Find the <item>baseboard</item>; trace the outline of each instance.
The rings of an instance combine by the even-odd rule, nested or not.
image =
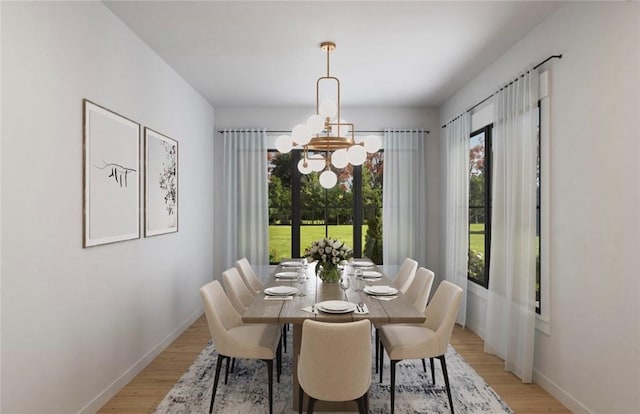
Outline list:
[[[110,385],[83,408],[77,414],[91,414],[96,412],[103,406],[150,363],[156,357],[163,351],[202,315],[204,309],[200,308],[190,316],[159,343],[155,346],[145,355],[141,358]]]
[[[555,383],[537,370],[534,369],[533,378],[534,382],[563,404],[566,407],[574,414],[596,414],[583,405]]]

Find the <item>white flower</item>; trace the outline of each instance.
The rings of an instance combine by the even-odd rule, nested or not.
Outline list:
[[[325,252],[326,253],[330,253],[332,249],[330,248],[332,247],[327,246],[327,248],[326,246],[324,250]]]
[[[340,260],[338,257],[333,257],[332,259],[332,263],[337,264],[341,261]]]
[[[318,245],[320,248],[324,248],[325,246],[325,242],[324,240],[320,240],[318,243]]]

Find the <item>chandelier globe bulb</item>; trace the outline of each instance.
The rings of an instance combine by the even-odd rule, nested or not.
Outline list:
[[[278,151],[283,154],[288,153],[292,150],[293,146],[293,142],[291,137],[287,135],[281,135],[276,139],[275,144],[275,146]]]
[[[323,188],[328,189],[332,188],[336,185],[337,181],[337,176],[332,170],[328,169],[327,169],[320,174],[319,179],[320,184]]]
[[[292,133],[293,140],[299,145],[306,145],[310,140],[312,136],[312,133],[309,127],[305,124],[300,124],[293,128]]]
[[[367,152],[363,146],[359,144],[356,144],[352,146],[347,150],[349,161],[352,165],[357,166],[363,164],[366,159]]]

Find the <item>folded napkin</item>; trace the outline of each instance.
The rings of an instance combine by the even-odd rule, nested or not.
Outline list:
[[[374,296],[372,297],[379,300],[388,301],[398,298],[397,297],[397,296]]]
[[[288,296],[280,295],[282,296],[274,296],[266,295],[264,298],[264,300],[292,300],[293,298],[293,296],[292,295]]]
[[[304,307],[300,310],[302,310],[309,313],[318,314],[318,310],[316,306],[312,312],[312,306],[306,306],[308,307]]]

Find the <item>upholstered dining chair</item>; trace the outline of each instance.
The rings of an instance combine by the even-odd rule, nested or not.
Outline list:
[[[247,286],[243,280],[238,270],[234,267],[228,269],[222,273],[223,283],[230,301],[238,313],[240,314],[244,313],[245,309],[251,304],[254,299],[255,295]]]
[[[388,354],[390,359],[391,381],[390,389],[391,395],[391,413],[394,414],[395,392],[395,375],[396,365],[400,360],[407,359],[437,358],[440,360],[451,412],[453,414],[454,410],[446,364],[445,356],[449,343],[463,292],[461,288],[447,281],[442,281],[438,287],[431,301],[427,306],[425,313],[426,320],[422,325],[399,324],[395,325],[391,324],[382,326],[379,330],[381,344]],[[384,352],[380,352],[380,383],[383,378],[383,360]],[[432,363],[432,376],[434,386],[435,382],[434,372]]]
[[[434,272],[423,267],[419,267],[411,284],[407,290],[406,296],[422,314],[424,313],[431,290],[435,275]],[[376,352],[375,365],[376,369],[375,371],[377,374],[379,368],[378,364],[380,349],[381,345],[380,345],[378,329],[383,324],[375,324],[376,331],[375,340]],[[423,358],[423,368],[426,373],[426,364]]]
[[[235,266],[248,288],[256,294],[263,290],[265,285],[261,282],[247,258],[242,258],[236,262]]]
[[[304,394],[308,395],[308,413],[312,413],[316,400],[329,401],[357,401],[360,414],[368,412],[368,392],[371,381],[371,364],[370,360],[371,344],[371,325],[369,320],[344,323],[330,323],[311,320],[305,320],[302,329],[302,337],[297,370],[299,385],[299,413],[302,413]]]
[[[391,282],[392,286],[398,289],[402,294],[406,293],[415,275],[416,271],[418,267],[418,262],[410,258],[406,258],[400,268]]]
[[[256,294],[249,289],[243,280],[237,268],[233,267],[223,272],[222,276],[225,289],[229,298],[229,299],[239,314],[243,314],[246,308],[251,304],[254,299]],[[282,326],[284,341],[283,340],[284,351],[287,352],[287,347],[286,326]],[[235,363],[231,366],[234,367]]]
[[[269,413],[273,413],[273,360],[276,359],[277,365],[277,381],[280,381],[281,366],[280,333],[280,325],[264,324],[243,324],[240,316],[229,300],[222,287],[218,281],[213,281],[200,288],[201,295],[210,332],[218,355],[209,412],[212,412],[221,369],[223,361],[227,359],[227,374],[230,358],[236,358],[259,359],[266,362],[268,370]]]

